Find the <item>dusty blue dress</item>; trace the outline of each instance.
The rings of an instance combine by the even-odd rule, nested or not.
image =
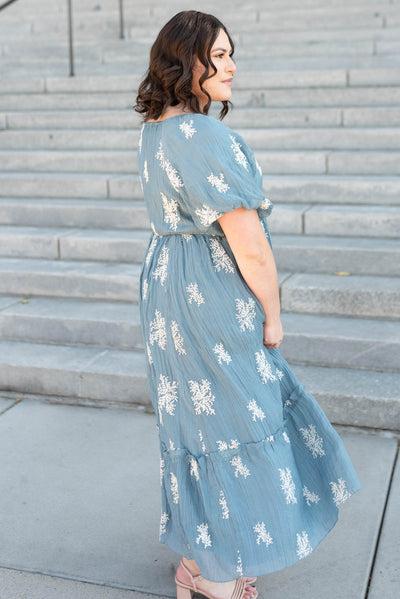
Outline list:
[[[261,169],[243,138],[212,116],[193,114],[173,117],[161,122],[144,124],[141,131],[138,152],[138,166],[152,231],[140,276],[140,314],[152,403],[155,411],[160,445],[161,518],[159,540],[179,554],[196,561],[206,579],[222,582],[245,576],[264,575],[287,567],[310,554],[338,521],[338,506],[362,487],[342,441],[314,397],[299,382],[278,349],[267,349],[263,343],[264,312],[260,302],[245,282],[217,219],[223,214],[240,206],[256,209],[272,249],[267,218],[274,204],[263,195]]]

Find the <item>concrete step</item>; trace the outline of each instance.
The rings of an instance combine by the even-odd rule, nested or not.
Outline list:
[[[400,204],[400,177],[374,176],[353,176],[333,175],[325,176],[317,175],[295,176],[271,175],[267,172],[264,176],[264,192],[275,203],[298,203],[327,204],[396,205]],[[128,187],[128,180],[124,184]]]
[[[52,227],[101,228],[125,229],[128,227],[134,229],[150,229],[150,224],[146,207],[143,201],[119,200],[115,199],[111,200],[102,199],[94,200],[87,199],[21,198],[0,198],[0,225]],[[286,220],[291,220],[292,224],[291,232],[297,232],[296,223],[293,222],[295,217],[286,216]],[[291,227],[289,222],[287,228]]]
[[[50,260],[88,260],[108,262],[124,262],[141,264],[150,238],[151,230],[105,229],[78,229],[39,227],[0,226],[0,255],[6,257],[46,258]],[[353,274],[361,274],[395,276],[399,275],[400,245],[397,240],[344,237],[327,237],[304,235],[273,235],[274,256],[279,270],[302,272],[322,272],[347,271]]]
[[[138,302],[138,289],[140,269],[140,264],[125,264],[109,262],[68,261],[60,260],[0,258],[0,294],[12,295],[57,297],[62,298],[84,298],[133,302]]]
[[[400,318],[400,279],[380,276],[369,276],[361,275],[339,276],[331,274],[297,273],[287,278],[283,283],[281,289],[281,304],[282,310],[293,312],[330,314],[390,318]]]
[[[279,348],[282,354],[289,363],[337,368],[356,369],[395,372],[399,372],[400,364],[398,359],[400,348],[400,322],[379,320],[321,315],[290,313],[282,312],[281,317],[284,333],[284,338]]]
[[[264,193],[276,204],[324,204],[390,205],[400,205],[400,177],[378,176],[301,175],[278,175],[264,174]],[[96,198],[105,199],[109,198],[128,199],[143,199],[139,178],[135,175],[108,175],[97,173],[92,175],[75,173],[28,173],[24,172],[0,173],[0,197],[24,198],[28,196],[32,198]]]
[[[368,151],[320,151],[304,150],[292,151],[288,150],[278,151],[255,150],[255,155],[263,171],[270,174],[308,174],[312,175],[330,173],[337,175],[396,175],[400,174],[400,152]],[[5,172],[23,172],[27,170],[31,172],[111,173],[137,173],[137,155],[136,150],[35,150],[28,151],[20,150],[0,150],[0,171]]]
[[[400,409],[398,374],[369,371],[360,371],[342,368],[310,367],[294,365],[293,369],[298,379],[310,393],[314,395],[324,411],[329,411],[331,421],[340,424],[350,424],[375,428],[381,427],[391,430],[399,430],[400,422]]]
[[[141,263],[149,240],[151,231],[132,230],[122,229],[116,230],[94,229],[72,229],[67,228],[0,226],[0,255],[7,257],[44,258],[51,260],[86,260]]]
[[[55,299],[36,297],[22,303],[20,297],[2,296],[0,300],[0,335],[2,340],[48,343],[67,345],[92,346],[117,349],[142,350],[143,346],[138,305],[132,303],[85,300]],[[397,357],[400,349],[400,322],[289,313],[282,312],[282,322],[285,336],[279,350],[290,363],[393,372],[399,371],[400,367]]]
[[[18,14],[27,12],[29,15],[36,16],[37,7],[46,8],[51,8],[55,11],[63,13],[65,10],[65,5],[62,0],[39,0],[35,3],[34,0],[26,0],[23,12],[17,3]],[[75,10],[84,12],[99,11],[103,14],[108,11],[115,14],[115,2],[112,0],[97,0],[95,6],[92,0],[82,0]],[[338,0],[335,6],[346,8],[359,9],[365,7],[376,7],[376,0]],[[293,0],[270,0],[268,6],[268,11],[272,11],[293,10],[298,9],[298,4]],[[330,5],[321,0],[305,0],[302,5],[304,12],[325,6],[329,8]],[[165,14],[165,8],[158,5],[153,5],[152,9],[142,6],[140,12],[146,12],[158,14]],[[379,4],[383,7],[389,7],[397,2],[397,0],[380,0]],[[182,2],[178,0],[171,0],[169,5],[173,11],[176,6],[182,6]],[[210,9],[213,5],[212,2],[206,0],[203,4],[204,8]],[[252,4],[253,8],[265,8],[262,2]]]
[[[379,133],[382,127],[400,127],[400,109],[395,107],[361,108],[281,108],[238,108],[229,113],[223,122],[235,130],[246,127],[258,129],[261,125],[271,133],[271,128],[291,128],[296,127],[301,128],[334,127],[335,132],[343,136],[348,128],[358,128],[353,130],[365,132],[365,136],[369,136],[368,128],[379,127]],[[106,111],[93,110],[87,111],[9,112],[0,115],[0,128],[13,130],[28,129],[84,129],[88,130],[105,129],[128,129],[139,128],[141,124],[140,116],[132,110],[112,110]],[[216,111],[210,112],[217,117]]]
[[[131,302],[110,302],[89,299],[83,300],[58,298],[54,299],[39,297],[30,298],[23,303],[20,297],[2,296],[0,300],[0,335],[3,340],[49,343],[65,345],[94,346],[121,350],[130,349],[143,349],[143,343],[140,325],[139,312],[139,306]]]
[[[63,151],[59,150],[47,151],[10,151],[0,151],[0,168],[2,172],[6,172],[19,171],[23,172],[27,170],[31,172],[49,172],[108,173],[131,173],[136,171],[136,151],[87,151],[67,150]]]
[[[132,351],[115,350],[100,348],[63,346],[61,345],[0,341],[0,384],[2,391],[44,395],[67,398],[74,403],[85,405],[130,405],[135,404],[150,406],[150,400],[146,374],[145,353]]]
[[[257,128],[235,129],[246,141],[253,150],[280,151],[329,149],[330,150],[400,150],[400,128],[396,127],[386,128],[376,128],[330,127],[304,128],[300,127],[292,128],[288,127],[282,128],[267,129],[263,121],[263,126]],[[87,125],[83,129],[43,130],[25,130],[21,131],[3,130],[0,134],[0,150],[41,150],[46,149],[65,150],[136,150],[139,138],[139,129],[107,129],[106,135],[103,130],[90,130]]]
[[[399,68],[400,60],[398,53],[365,56],[361,55],[348,56],[344,54],[333,56],[309,56],[261,57],[247,57],[235,59],[239,72],[249,71],[253,69],[273,71],[284,70],[303,71],[307,69],[320,70],[348,70],[352,69],[363,70],[394,70]],[[2,72],[5,78],[20,77],[68,77],[69,68],[67,59],[50,60],[22,63],[11,59],[2,64]],[[81,78],[88,76],[120,76],[129,75],[134,71],[138,73],[143,72],[143,60],[135,61],[133,56],[127,61],[116,61],[104,63],[79,61],[74,72]]]
[[[400,128],[393,127],[389,128],[373,128],[336,127],[326,128],[320,127],[314,128],[282,128],[266,129],[263,123],[263,128],[251,129],[236,129],[242,136],[253,150],[294,150],[298,149],[317,150],[321,149],[340,150],[400,150]],[[9,132],[11,145],[7,146],[8,137],[4,131],[0,137],[0,143],[3,139],[4,147],[12,148],[13,136],[16,132]],[[30,148],[28,137],[26,149]],[[31,132],[33,136],[38,132]],[[32,148],[35,140],[32,139]],[[24,140],[22,136],[22,142],[20,148]]]
[[[92,199],[0,198],[0,225],[52,227],[74,227],[78,228],[149,229],[150,225],[144,201]],[[269,227],[272,234],[302,234],[332,236],[398,238],[400,227],[400,216],[398,208],[394,206],[322,205],[300,204],[282,204],[276,204],[269,218]]]
[[[290,42],[294,43],[343,42],[341,41],[394,40],[399,38],[400,33],[399,28],[394,25],[390,28],[383,28],[379,26],[356,28],[348,28],[325,29],[316,27],[290,31]],[[119,24],[113,19],[102,23],[87,24],[85,30],[76,32],[74,37],[81,43],[91,43],[114,42],[119,41]],[[18,21],[8,19],[6,26],[0,21],[0,33],[4,44],[26,41],[32,45],[43,43],[40,33],[29,23],[18,23]],[[253,33],[249,29],[249,24],[244,24],[243,28],[239,28],[239,24],[235,25],[234,37],[238,49],[256,43],[261,46],[267,41],[263,29],[264,23],[255,22]],[[158,34],[158,27],[134,26],[125,30],[125,42],[131,40],[152,42]],[[268,43],[283,43],[289,38],[286,30],[268,30]],[[46,40],[47,44],[60,44],[60,34],[52,29],[47,31]],[[99,35],[101,27],[101,39]]]
[[[286,36],[273,41],[264,35],[262,43],[256,41],[252,42],[247,40],[240,45],[240,59],[258,58],[260,51],[255,49],[255,44],[269,57],[329,56],[344,55],[348,57],[360,55],[367,56],[398,52],[400,45],[396,39],[390,39],[376,41],[373,37],[354,40],[344,35],[341,40],[316,40],[300,40],[294,41]],[[132,60],[133,63],[146,62],[151,45],[145,37],[125,40],[121,42],[116,35],[115,39],[95,39],[88,41],[76,40],[74,46],[74,54],[77,62],[115,62]],[[52,42],[47,39],[41,43],[33,42],[26,37],[24,42],[8,40],[3,42],[0,46],[2,61],[13,60],[18,56],[20,64],[45,60],[50,56],[52,60],[65,59],[66,53],[66,45],[57,39]]]
[[[7,394],[51,396],[53,401],[57,399],[83,405],[107,406],[140,404],[152,412],[146,375],[145,355],[141,352],[88,348],[5,341],[0,341],[0,377],[3,397]],[[334,413],[333,421],[343,424],[384,428],[398,430],[400,424],[398,374],[370,371],[364,372],[361,378],[359,371],[335,368],[309,367],[294,365],[293,369],[297,377],[314,396],[324,409],[329,404],[330,414]]]
[[[257,70],[236,71],[234,89],[277,89],[288,88],[293,91],[297,88],[301,89],[306,88],[334,88],[335,94],[339,88],[378,87],[396,86],[400,85],[400,74],[398,68],[381,68],[377,69],[369,68],[344,68],[332,69],[327,67],[319,69],[314,68],[292,69],[269,69],[264,67]],[[70,77],[66,76],[58,77],[31,77],[23,79],[15,77],[3,79],[0,95],[24,93],[37,94],[41,92],[46,93],[70,93],[74,92],[79,95],[98,92],[117,93],[134,93],[142,78],[142,69],[132,76],[132,71],[123,75],[94,75]]]
[[[229,13],[214,6],[214,14],[220,18],[232,32],[245,30],[258,21],[264,26],[265,31],[278,29],[283,27],[287,31],[311,28],[320,29],[324,26],[328,29],[364,27],[369,28],[382,28],[387,22],[392,26],[398,25],[397,17],[398,7],[382,7],[378,12],[371,7],[359,8],[350,10],[346,8],[335,12],[325,7],[308,11],[298,10],[271,11],[252,7],[241,11],[239,7]],[[178,7],[169,7],[162,12],[158,6],[153,14],[126,10],[126,29],[139,26],[161,28],[170,17],[177,11]],[[104,26],[107,21],[117,21],[118,17],[117,9],[109,12],[100,11],[76,12],[74,16],[74,26],[77,31],[93,28],[95,24]],[[57,14],[49,10],[40,19],[38,14],[34,15],[29,19],[26,13],[20,13],[22,17],[32,23],[32,27],[35,31],[52,32],[66,30],[66,16]],[[14,9],[14,15],[18,14],[18,4]]]
[[[371,239],[364,237],[359,238],[347,237],[333,237],[302,235],[275,235],[272,239],[275,259],[278,269],[301,273],[321,273],[348,272],[352,275],[363,275],[400,276],[399,266],[400,260],[400,244],[398,240],[386,239]],[[60,245],[64,244],[66,237],[60,240]]]
[[[55,173],[29,173],[25,172],[5,173],[0,173],[0,197],[15,197],[48,198],[92,198],[114,198],[143,199],[139,178],[137,175],[106,175],[100,172],[94,175],[74,173],[65,174]]]
[[[278,108],[293,107],[297,109],[304,107],[331,107],[335,108],[342,107],[381,107],[386,106],[398,109],[400,97],[400,85],[372,86],[296,88],[271,88],[260,86],[254,89],[235,89],[232,99],[236,107],[255,107]],[[134,87],[131,91],[117,91],[85,93],[10,93],[0,95],[0,110],[13,112],[55,110],[53,111],[80,110],[119,110],[123,109],[131,110],[134,102]]]
[[[391,237],[398,238],[400,229],[400,213],[398,208],[393,206],[354,206],[346,205],[317,205],[312,207],[304,213],[304,233],[312,235],[340,235],[368,237]]]

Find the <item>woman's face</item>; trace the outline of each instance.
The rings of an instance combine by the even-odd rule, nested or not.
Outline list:
[[[231,87],[233,74],[236,70],[236,66],[230,55],[232,49],[225,31],[221,29],[211,49],[211,57],[217,71],[211,78],[209,78],[202,84],[204,89],[209,93],[212,101],[225,101],[231,99]],[[201,107],[207,103],[208,98],[201,90],[199,84],[199,79],[205,70],[204,66],[196,56],[196,62],[193,71],[193,80],[192,91],[197,97]]]

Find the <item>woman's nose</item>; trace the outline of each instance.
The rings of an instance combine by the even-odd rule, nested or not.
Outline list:
[[[228,67],[229,72],[235,73],[233,72],[235,72],[237,68],[235,63],[231,57],[230,59],[230,63]]]

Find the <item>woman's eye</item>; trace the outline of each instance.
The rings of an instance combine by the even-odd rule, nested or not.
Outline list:
[[[224,54],[220,54],[215,56],[218,58],[223,58]]]

